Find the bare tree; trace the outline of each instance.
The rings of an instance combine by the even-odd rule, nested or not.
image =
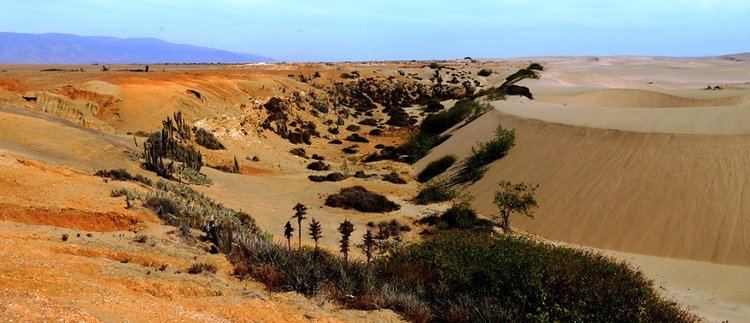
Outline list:
[[[301,224],[304,219],[306,219],[305,215],[307,214],[307,207],[301,203],[297,203],[293,208],[295,212],[294,216],[292,218],[297,220],[298,224],[299,231],[298,232],[298,239],[299,247],[301,247],[301,238],[302,232],[301,228],[302,228]]]
[[[535,192],[539,185],[535,185],[524,183],[519,183],[515,184],[507,181],[499,182],[500,190],[496,191],[493,203],[498,207],[501,226],[506,233],[511,232],[509,219],[511,214],[516,213],[527,216],[533,219],[533,209],[538,206],[535,196]]]

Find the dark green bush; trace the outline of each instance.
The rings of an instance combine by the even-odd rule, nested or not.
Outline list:
[[[218,140],[214,134],[202,128],[198,128],[195,132],[196,139],[196,143],[208,149],[215,150],[222,150],[226,147]]]
[[[409,245],[395,252],[391,257],[380,260],[376,268],[379,279],[415,292],[419,298],[429,304],[438,320],[453,321],[659,321],[678,322],[695,320],[693,316],[659,297],[652,285],[641,273],[598,254],[505,235],[495,238],[488,234],[462,230],[444,232],[418,244]]]
[[[489,76],[494,72],[490,69],[481,69],[478,73],[479,77],[480,76],[486,77]]]
[[[354,186],[341,189],[339,193],[328,196],[325,202],[326,206],[357,210],[361,212],[381,213],[394,211],[400,209],[399,205],[389,200],[385,196],[371,192],[361,186]]]
[[[417,176],[417,180],[422,183],[426,182],[435,177],[441,174],[451,167],[457,160],[457,157],[454,155],[447,155],[440,158],[429,163]]]

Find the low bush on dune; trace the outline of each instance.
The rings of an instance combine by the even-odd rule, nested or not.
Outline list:
[[[434,181],[429,183],[422,188],[414,199],[414,203],[420,205],[424,205],[434,203],[442,202],[451,200],[458,196],[458,192],[454,189],[445,181]]]
[[[355,186],[341,189],[339,193],[328,196],[325,202],[326,206],[348,209],[354,209],[361,212],[378,213],[382,213],[394,211],[400,209],[399,205],[389,200],[385,196],[371,192],[361,186]]]
[[[429,115],[424,119],[420,127],[420,132],[432,136],[436,136],[451,128],[462,121],[472,113],[481,104],[474,100],[463,99],[456,102],[454,106],[447,110]]]
[[[198,128],[195,132],[195,139],[197,144],[211,150],[222,150],[226,148],[218,139],[214,134],[202,128]]]
[[[481,69],[477,74],[480,76],[486,77],[491,75],[494,72],[490,69]]]
[[[123,169],[115,169],[113,170],[102,170],[96,171],[94,175],[99,177],[106,178],[114,180],[123,181],[129,181],[141,183],[148,186],[152,186],[152,182],[150,179],[139,174],[133,175]]]
[[[462,198],[441,214],[437,214],[426,217],[418,221],[419,224],[424,224],[432,226],[438,230],[461,229],[468,229],[480,231],[491,232],[493,225],[491,221],[479,218],[476,212],[471,208],[470,204],[471,198],[463,198]]]
[[[418,174],[417,179],[418,181],[423,183],[428,181],[433,178],[443,173],[453,165],[457,161],[457,157],[454,155],[447,155],[431,162]]]
[[[457,174],[452,180],[453,184],[473,183],[481,179],[484,175],[487,169],[488,165],[497,160],[504,157],[511,149],[515,147],[515,131],[504,129],[500,124],[496,129],[494,137],[490,141],[482,143],[472,148],[471,155],[464,160]]]

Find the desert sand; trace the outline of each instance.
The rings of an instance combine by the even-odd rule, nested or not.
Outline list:
[[[360,237],[367,223],[395,219],[412,227],[405,240],[415,242],[421,229],[414,221],[443,209],[446,205],[415,206],[410,202],[419,188],[413,176],[431,161],[447,154],[466,156],[474,144],[488,139],[498,124],[517,131],[517,145],[508,156],[492,164],[484,178],[464,189],[476,197],[473,206],[487,218],[493,215],[492,195],[499,180],[539,183],[539,208],[534,219],[511,219],[515,228],[543,239],[596,250],[640,268],[666,295],[711,321],[741,321],[750,315],[750,287],[744,287],[750,268],[750,198],[743,189],[750,178],[750,62],[719,58],[603,57],[550,57],[471,62],[455,61],[442,63],[468,75],[482,87],[501,84],[505,77],[533,60],[546,66],[539,79],[520,83],[530,88],[536,101],[514,97],[490,103],[494,109],[468,125],[450,130],[452,137],[414,165],[385,161],[363,164],[360,158],[375,151],[375,145],[399,145],[409,131],[388,126],[383,136],[368,136],[370,143],[357,143],[361,152],[344,155],[340,149],[355,143],[327,144],[357,131],[343,130],[356,122],[347,119],[338,135],[326,133],[325,118],[335,119],[336,110],[317,116],[303,105],[292,110],[293,116],[314,123],[323,135],[310,145],[295,145],[258,125],[267,115],[262,106],[272,97],[320,98],[331,95],[322,89],[344,80],[341,74],[357,70],[365,78],[429,81],[433,71],[422,62],[311,64],[273,64],[265,66],[152,66],[150,73],[136,73],[99,71],[98,66],[83,66],[84,72],[40,72],[42,67],[8,66],[0,76],[0,258],[3,293],[0,316],[23,320],[57,319],[94,321],[118,318],[205,321],[237,320],[270,321],[322,320],[327,321],[394,321],[402,319],[391,311],[366,312],[343,310],[325,301],[265,291],[260,283],[236,280],[225,257],[206,253],[206,243],[185,243],[151,211],[126,209],[124,198],[110,197],[111,190],[124,187],[146,192],[148,187],[91,176],[95,170],[120,168],[157,180],[155,175],[140,168],[137,154],[141,152],[145,134],[160,129],[162,120],[179,110],[190,123],[213,132],[228,149],[202,150],[205,164],[228,166],[236,156],[242,169],[235,175],[204,166],[202,170],[215,184],[192,187],[232,209],[246,211],[280,243],[294,204],[304,202],[323,226],[322,247],[336,251],[336,226],[347,218],[358,227],[353,236]],[[382,215],[325,207],[325,196],[352,185],[361,185],[400,204],[402,209]],[[315,184],[306,178],[310,174],[328,174],[305,169],[312,160],[289,154],[297,146],[324,157],[332,171],[361,171],[378,176]],[[220,267],[216,274],[190,275],[179,271],[196,262],[212,262]],[[408,179],[407,185],[384,182],[379,177],[393,171]],[[320,78],[302,82],[299,75],[323,74]],[[484,67],[496,72],[488,77],[475,76]],[[377,109],[372,118],[385,121],[389,117]],[[133,241],[138,235],[149,236],[144,245]],[[363,134],[376,127],[361,126]]]

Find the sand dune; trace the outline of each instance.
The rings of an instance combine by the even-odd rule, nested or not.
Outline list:
[[[745,101],[739,96],[733,96],[715,99],[707,99],[691,98],[646,90],[634,89],[605,89],[570,95],[538,95],[536,99],[543,102],[548,102],[560,104],[565,106],[588,107],[610,107],[623,108],[644,107],[663,108],[696,107],[732,106],[741,104]]]
[[[519,219],[514,223],[525,230],[548,238],[603,248],[656,255],[746,265],[750,265],[750,218],[750,194],[743,189],[750,178],[750,138],[742,136],[706,136],[639,133],[568,126],[518,118],[494,111],[457,131],[450,139],[417,164],[418,170],[429,161],[450,153],[466,155],[475,143],[486,140],[497,125],[517,129],[518,145],[507,157],[493,164],[483,179],[467,189],[477,197],[475,206],[485,214],[493,214],[492,193],[500,179],[540,183],[539,198],[541,207],[535,220]]]

